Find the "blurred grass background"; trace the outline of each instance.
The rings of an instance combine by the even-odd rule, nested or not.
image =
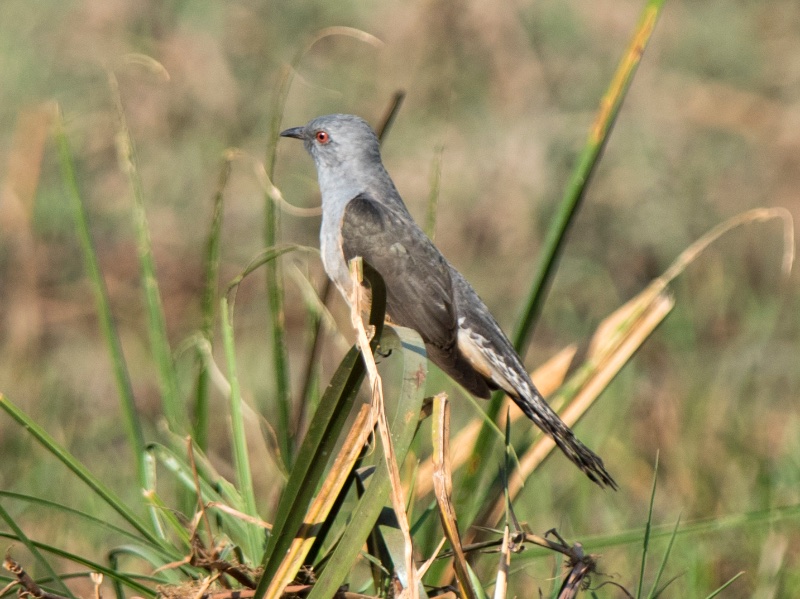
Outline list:
[[[642,2],[540,0],[536,2],[245,2],[94,0],[3,1],[0,13],[0,387],[112,486],[135,476],[120,419],[120,409],[49,131],[48,103],[56,99],[64,114],[139,406],[155,429],[160,412],[158,388],[149,352],[127,181],[115,158],[116,117],[105,69],[114,68],[138,153],[165,312],[173,348],[199,327],[203,245],[224,149],[237,146],[262,162],[279,72],[323,26],[359,27],[383,41],[380,47],[342,36],[323,38],[302,57],[291,88],[282,125],[297,126],[322,113],[353,112],[376,124],[397,89],[409,94],[384,147],[384,160],[414,216],[424,222],[436,148],[443,147],[436,243],[475,286],[508,332],[532,277],[537,249],[606,85],[634,26]],[[755,206],[782,206],[800,218],[800,5],[793,1],[669,0],[586,198],[526,360],[531,368],[570,342],[586,338],[602,318],[641,289],[695,238],[730,215]],[[693,521],[800,503],[800,291],[797,274],[780,279],[780,226],[767,223],[735,231],[702,256],[674,286],[677,307],[576,431],[602,455],[622,486],[619,493],[600,493],[558,456],[539,471],[517,503],[518,514],[539,531],[555,526],[566,536],[617,532],[642,525],[646,515],[655,453],[661,451],[656,522]],[[675,596],[717,586],[742,569],[748,573],[725,596],[791,596],[800,581],[800,528],[796,519],[679,537],[670,565],[676,575]],[[232,279],[263,246],[263,195],[251,161],[236,160],[226,195],[221,281]],[[263,272],[246,280],[237,296],[237,346],[243,391],[252,404],[269,406],[273,387]],[[63,487],[81,509],[90,509],[80,491],[12,422],[0,418],[0,488],[46,496]],[[315,206],[319,199],[312,163],[298,144],[280,144],[274,181],[293,204]],[[287,278],[287,341],[297,398],[309,333],[301,290]],[[100,540],[29,514],[27,534],[96,547]],[[281,215],[281,240],[317,246],[318,219]],[[295,254],[283,260],[286,277],[297,267],[320,286],[325,277],[317,258]],[[625,579],[633,549],[604,550],[604,571]],[[268,506],[273,501],[275,468],[264,453],[255,481]],[[224,473],[231,461],[223,427],[211,428],[211,454]],[[165,66],[169,79],[122,58],[129,53],[147,54]],[[329,336],[320,377],[324,385],[342,352]],[[517,584],[544,584],[550,565],[517,573]],[[473,407],[455,396],[454,427],[474,416]],[[343,332],[351,338],[342,301],[331,305]],[[177,356],[189,372],[192,356]],[[430,384],[450,388],[441,376]]]

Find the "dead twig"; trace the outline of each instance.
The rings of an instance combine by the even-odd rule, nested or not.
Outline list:
[[[15,584],[21,585],[20,596],[30,595],[38,599],[69,599],[63,596],[46,591],[39,586],[16,561],[11,558],[10,554],[7,553],[4,560],[4,568],[16,576],[17,580]]]

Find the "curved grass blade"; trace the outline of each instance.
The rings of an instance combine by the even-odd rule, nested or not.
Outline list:
[[[223,159],[213,203],[212,216],[206,243],[203,293],[201,303],[202,319],[201,334],[210,344],[213,340],[215,313],[220,257],[221,235],[223,217],[224,191],[230,177],[233,155],[227,151]],[[196,361],[198,365],[198,372],[196,385],[193,428],[195,442],[203,451],[207,450],[210,379],[210,374],[205,357],[197,350]]]
[[[389,105],[380,123],[375,130],[380,143],[382,143],[393,125],[402,105],[406,95],[404,90],[399,90],[394,93]]]
[[[40,552],[36,546],[27,536],[1,504],[0,505],[0,518],[5,521],[16,537],[28,550],[34,557],[36,561],[51,578],[58,588],[59,591],[71,599],[76,599],[74,595]]]
[[[317,599],[331,597],[349,574],[360,551],[384,508],[391,488],[389,472],[384,459],[381,455],[376,455],[376,469],[366,490],[354,512],[359,515],[350,522],[309,595],[309,599]],[[389,327],[381,340],[381,350],[403,355],[403,374],[398,404],[390,426],[398,466],[404,460],[417,429],[418,417],[424,394],[424,382],[427,371],[427,362],[424,344],[415,332],[401,327]],[[376,453],[382,454],[381,444],[377,444]]]
[[[191,551],[191,541],[190,532],[179,517],[177,512],[169,507],[155,490],[149,489],[143,493],[145,499],[158,513],[162,521],[166,528],[172,531],[179,545],[179,551],[186,552]]]
[[[276,246],[271,246],[261,251],[258,255],[251,259],[243,271],[233,279],[231,280],[226,289],[226,293],[233,291],[243,280],[246,277],[260,267],[276,259],[284,254],[294,251],[306,250],[311,251],[318,251],[310,247],[296,244],[283,244]],[[231,306],[235,304],[234,299],[230,299]]]
[[[127,175],[134,202],[134,220],[139,262],[148,318],[148,328],[153,356],[156,366],[164,413],[170,428],[174,431],[183,433],[188,431],[187,416],[179,396],[177,378],[166,329],[166,322],[157,280],[141,180],[139,176],[135,146],[128,127],[118,83],[114,73],[108,72],[108,79],[119,122],[118,143],[118,152],[121,169]]]
[[[110,355],[129,441],[132,447],[136,462],[137,477],[142,488],[149,487],[145,457],[145,442],[136,406],[128,369],[117,330],[113,318],[93,239],[90,231],[88,214],[78,187],[74,161],[63,125],[63,117],[58,109],[56,121],[55,134],[62,174],[67,194],[70,199],[75,224],[83,255],[85,268],[90,279],[95,298],[100,326]]]
[[[37,440],[46,449],[56,457],[70,470],[88,485],[92,490],[127,522],[142,535],[143,539],[153,545],[161,548],[169,554],[175,556],[174,551],[164,540],[156,536],[146,524],[129,508],[122,501],[119,497],[92,474],[70,453],[56,442],[49,434],[0,392],[0,408],[4,409],[11,417],[28,430]]]
[[[165,446],[157,443],[153,443],[148,446],[148,452],[167,468],[178,476],[178,481],[189,489],[197,491],[194,475],[195,470],[198,476],[201,494],[203,501],[213,501],[224,502],[238,511],[244,511],[244,502],[236,487],[216,471],[202,452],[197,448],[193,446],[194,469],[187,459],[184,447],[178,446]]]
[[[15,500],[30,504],[41,508],[50,509],[56,512],[61,512],[63,515],[76,517],[86,523],[100,527],[110,532],[124,536],[132,540],[142,540],[139,536],[127,530],[116,526],[102,519],[76,509],[48,500],[41,498],[23,494],[0,490],[0,498]]]
[[[116,598],[117,599],[125,599],[125,593],[123,585],[117,580],[112,580],[112,585]],[[109,567],[116,572],[119,571],[119,560],[117,556],[112,551],[108,555],[107,560],[108,558]]]
[[[348,417],[365,374],[365,367],[358,350],[354,347],[344,357],[325,392],[313,417],[286,486],[281,496],[263,564],[264,570],[253,599],[262,599],[296,533],[301,527],[306,511],[323,476],[328,459],[333,453],[337,440]],[[376,331],[372,346],[374,350],[381,336],[384,321],[386,294],[383,282],[374,270],[365,265],[364,271],[372,289],[372,303],[370,315],[370,324]]]
[[[229,482],[217,474],[211,479],[206,469],[198,467],[199,492],[204,505],[217,504],[231,507],[237,512],[244,513],[244,503],[237,490]],[[179,483],[183,485],[187,492],[198,493],[198,485],[195,481],[193,470],[183,456],[164,446],[153,444],[148,449],[164,466],[175,474]],[[250,541],[253,535],[253,528],[238,518],[220,509],[215,514],[215,520],[219,525],[220,529],[237,545],[244,546]],[[260,560],[263,538],[259,532],[255,553],[248,553],[247,557],[254,562]],[[199,451],[195,449],[195,465],[199,464],[198,456]]]

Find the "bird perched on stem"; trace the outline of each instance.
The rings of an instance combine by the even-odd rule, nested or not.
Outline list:
[[[301,140],[315,162],[322,199],[321,254],[325,271],[348,302],[352,285],[347,262],[358,255],[380,274],[386,286],[387,313],[393,322],[417,331],[423,340],[430,359],[471,394],[487,399],[493,390],[502,389],[536,425],[552,438],[563,453],[596,484],[616,488],[616,483],[606,470],[600,457],[583,445],[538,392],[512,345],[473,288],[443,256],[412,218],[382,163],[378,137],[362,118],[353,115],[335,114],[315,118],[306,125],[285,130],[279,135]]]

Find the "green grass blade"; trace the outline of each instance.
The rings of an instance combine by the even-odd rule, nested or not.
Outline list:
[[[323,476],[328,459],[334,452],[335,445],[348,417],[365,374],[365,367],[357,348],[353,347],[345,356],[331,380],[312,419],[288,481],[281,496],[263,564],[264,572],[257,587],[254,599],[262,599],[285,554],[289,547],[295,534],[299,530],[310,502]],[[372,287],[372,303],[369,322],[375,329],[373,348],[377,346],[383,330],[386,295],[383,280],[365,263],[363,272]]]
[[[220,172],[217,189],[214,196],[211,222],[206,243],[204,266],[204,283],[201,303],[202,319],[201,334],[211,345],[213,337],[220,258],[221,234],[223,217],[224,191],[231,173],[231,157],[226,154]],[[210,379],[210,374],[205,357],[199,349],[196,359],[198,366],[198,373],[195,397],[193,429],[195,442],[203,451],[207,450]]]
[[[350,573],[364,543],[374,526],[387,501],[390,486],[389,473],[379,444],[376,459],[377,467],[365,492],[354,511],[359,516],[352,519],[315,584],[308,599],[319,599],[333,596],[338,588]],[[424,344],[415,332],[401,327],[390,327],[381,341],[381,348],[384,352],[390,350],[403,358],[402,385],[398,395],[399,399],[395,415],[390,424],[392,438],[398,464],[402,464],[417,430],[418,416],[424,396],[424,376],[428,370]]]
[[[51,578],[61,592],[69,598],[76,599],[74,595],[44,557],[33,542],[29,539],[11,516],[0,503],[0,518],[5,521],[16,537],[28,550],[34,557],[36,561]]]
[[[563,555],[559,553],[556,553],[553,561],[553,568],[551,577],[554,582],[551,591],[551,599],[557,599],[560,589],[560,584],[557,583],[561,578],[563,563]]]
[[[375,131],[380,143],[382,144],[392,127],[402,105],[406,95],[403,90],[399,90],[394,93],[389,105],[381,120],[381,122],[376,126]]]
[[[62,447],[42,428],[20,409],[0,393],[0,407],[37,439],[41,445],[56,457],[70,470],[86,483],[93,492],[104,501],[141,535],[144,540],[155,546],[160,547],[177,558],[163,539],[158,538],[140,518],[122,502],[119,497],[86,469],[75,457]]]
[[[146,564],[154,569],[164,566],[165,562],[161,556],[150,548],[138,545],[120,545],[108,551],[108,560],[112,569],[119,571],[118,565],[121,558],[133,558]],[[187,577],[201,577],[202,571],[187,564],[183,564],[178,568],[167,568],[160,570],[156,576],[142,577],[156,584],[179,584],[186,581]]]
[[[632,39],[601,101],[586,142],[571,176],[556,215],[556,219],[550,226],[539,258],[535,276],[526,302],[512,340],[517,351],[522,352],[527,344],[534,324],[538,318],[550,283],[554,275],[558,259],[566,240],[567,231],[577,215],[589,183],[607,142],[612,128],[648,43],[665,0],[648,0],[636,28]]]
[[[791,505],[724,516],[717,516],[683,524],[677,532],[678,537],[700,534],[711,534],[731,530],[742,529],[753,526],[763,527],[786,523],[794,524],[800,521],[800,504]],[[626,545],[641,544],[644,533],[643,529],[633,529],[614,534],[584,537],[582,543],[587,552],[599,552],[608,548]],[[530,559],[536,559],[552,554],[548,550],[533,546],[515,558],[515,563],[524,567],[524,563]],[[651,540],[672,536],[674,525],[664,526],[652,526],[650,535]]]
[[[166,329],[166,323],[155,271],[155,266],[144,201],[144,195],[138,170],[135,147],[127,123],[117,80],[113,73],[109,73],[109,82],[119,121],[118,150],[121,167],[127,176],[134,202],[134,223],[141,277],[145,298],[151,349],[157,370],[164,414],[171,429],[180,432],[188,432],[187,417],[179,396],[177,379]]]
[[[116,598],[117,599],[125,599],[125,593],[123,585],[117,580],[112,580],[112,585]],[[109,568],[115,571],[119,571],[119,561],[117,556],[112,552],[109,553],[108,558]]]
[[[477,599],[488,599],[482,583],[478,576],[472,567],[467,562],[467,567],[471,583],[477,595]]]
[[[140,594],[146,597],[154,598],[157,594],[155,590],[140,583],[131,576],[124,574],[95,562],[86,559],[81,556],[40,542],[32,541],[33,544],[37,549],[72,562],[83,566],[92,571],[100,573],[109,578],[118,581],[126,586],[136,593]],[[0,538],[7,539],[14,541],[20,540],[14,535],[0,531]]]
[[[648,599],[653,599],[659,595],[663,589],[658,589],[659,583],[664,571],[674,543],[680,523],[681,517],[679,516],[676,522],[666,550],[654,580],[651,591],[648,596]]]
[[[18,501],[34,506],[38,509],[47,509],[65,516],[76,518],[81,521],[81,528],[85,524],[90,524],[101,528],[109,532],[123,536],[133,541],[140,541],[141,537],[128,530],[118,527],[110,523],[106,519],[99,518],[87,513],[46,499],[23,494],[0,490],[0,498]],[[162,558],[167,560],[172,558],[161,552]],[[158,551],[160,547],[154,548]]]
[[[229,407],[230,411],[232,443],[236,476],[236,481],[244,503],[244,512],[251,516],[258,517],[255,495],[245,433],[245,427],[242,412],[242,398],[238,378],[234,346],[232,317],[229,313],[227,297],[220,300],[223,342],[228,370],[228,379],[230,386]],[[248,555],[257,556],[262,540],[254,526],[249,536],[248,549]]]
[[[655,461],[649,508],[643,538],[643,544],[640,569],[640,575],[637,587],[636,598],[639,599],[642,595],[642,591],[651,532],[655,496],[656,494],[658,466],[658,453]]]
[[[742,571],[734,576],[720,587],[707,596],[706,599],[712,599],[717,596],[746,572]]]
[[[407,580],[407,573],[404,566],[405,539],[393,517],[394,512],[390,512],[394,521],[390,522],[381,522],[390,518],[379,518],[378,522],[368,535],[366,541],[377,546],[377,555],[361,553],[361,557],[368,559],[373,567],[380,570],[384,577],[389,578],[393,575],[397,575],[402,580]],[[421,599],[429,599],[421,583],[418,593]],[[346,577],[349,572],[345,572],[343,567],[341,575]],[[327,567],[337,568],[332,564]]]
[[[334,444],[346,421],[365,373],[364,367],[357,348],[352,348],[341,362],[314,415],[279,503],[264,562],[265,573],[256,592],[256,599],[262,597],[283,556],[288,548],[295,533],[302,523],[306,510],[323,475],[328,456],[332,454]]]
[[[172,532],[180,546],[179,551],[186,553],[191,552],[191,544],[190,531],[179,518],[177,512],[169,507],[155,490],[152,489],[145,492],[144,496],[148,502],[158,513],[162,520]]]
[[[310,347],[303,370],[303,375],[301,379],[303,387],[299,396],[301,400],[297,406],[295,420],[300,428],[306,420],[306,415],[313,410],[318,401],[319,395],[318,373],[320,362],[320,353],[322,349],[324,336],[323,331],[325,319],[323,312],[334,289],[333,283],[327,277],[318,295],[321,303],[322,309],[316,311],[307,306],[307,312],[312,328]]]
[[[174,439],[166,439],[171,442],[170,447],[155,443],[148,445],[148,451],[160,463],[176,475],[178,481],[193,492],[197,492],[194,476],[195,468],[197,473],[200,487],[200,491],[203,501],[221,501],[239,511],[245,511],[244,501],[235,486],[217,472],[198,448],[193,448],[194,470],[186,457],[185,445],[176,443]]]
[[[272,105],[270,109],[271,116],[270,120],[265,164],[269,181],[273,180],[275,165],[277,157],[277,149],[285,105],[292,82],[296,64],[302,56],[298,55],[294,60],[293,65],[284,65],[281,70],[278,76],[278,83],[275,87],[275,92],[272,98]],[[265,199],[271,204],[270,197]]]
[[[283,303],[284,295],[283,281],[279,261],[273,260],[266,264],[265,278],[272,342],[273,374],[275,381],[275,398],[278,408],[278,424],[274,428],[277,434],[280,450],[286,471],[291,470],[293,459],[293,445],[292,440],[294,428],[291,418],[292,414],[289,363],[285,340],[284,315]],[[281,121],[291,81],[291,70],[287,67],[283,67],[273,100],[265,163],[269,180],[273,179]],[[278,241],[279,219],[279,211],[269,191],[264,194],[264,247],[274,247]]]
[[[232,484],[218,475],[208,476],[195,449],[195,465],[197,469],[199,484],[199,493],[204,504],[215,502],[228,506],[240,512],[245,512],[244,502],[238,492]],[[194,494],[198,492],[191,465],[178,453],[169,448],[154,443],[148,449],[163,466],[175,474],[179,483],[189,492]],[[241,519],[222,511],[208,508],[209,512],[215,514],[215,520],[235,545],[246,547],[251,542],[253,534],[252,527]],[[259,533],[256,552],[252,554],[248,553],[247,557],[254,562],[258,561],[261,556],[261,543],[263,539],[263,534]]]
[[[523,353],[531,334],[533,326],[539,316],[549,284],[555,272],[558,257],[565,243],[567,230],[577,214],[592,174],[600,158],[614,122],[636,70],[662,7],[664,0],[648,0],[632,40],[618,67],[617,71],[600,102],[595,121],[590,130],[586,144],[573,171],[556,215],[556,220],[551,224],[539,258],[536,273],[518,323],[511,339],[518,352]],[[463,487],[470,490],[462,510],[466,522],[472,522],[486,498],[482,493],[475,493],[474,489],[489,488],[484,482],[491,469],[481,462],[489,455],[495,433],[484,424],[477,438],[473,455]],[[486,409],[487,416],[493,421],[497,420],[503,394],[498,392],[494,394]]]
[[[653,597],[657,599],[657,598],[661,597],[662,593],[675,581],[683,575],[679,574],[674,576],[665,582],[661,587],[654,591]]]
[[[55,134],[62,176],[71,205],[77,233],[82,250],[85,268],[88,274],[95,297],[101,329],[110,354],[115,380],[121,403],[128,438],[134,453],[139,484],[143,488],[148,488],[147,470],[145,462],[145,442],[136,406],[128,369],[117,330],[112,315],[107,291],[100,267],[90,230],[88,214],[78,186],[74,161],[64,129],[62,115],[58,112]]]

